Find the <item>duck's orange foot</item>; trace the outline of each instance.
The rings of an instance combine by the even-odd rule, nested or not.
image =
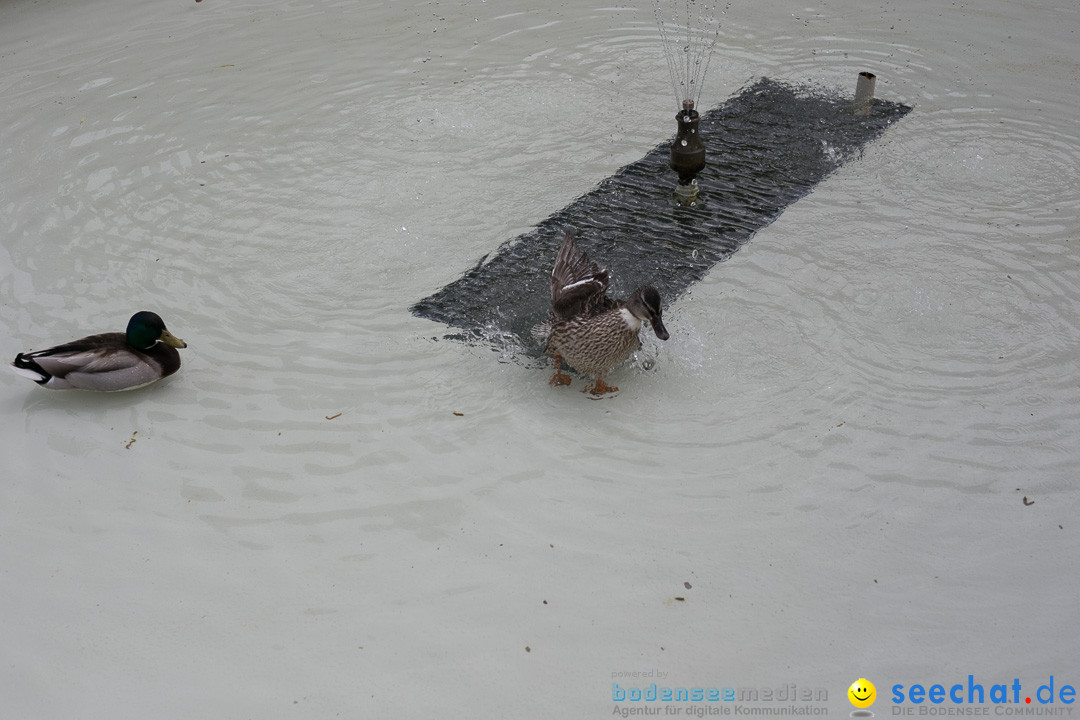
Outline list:
[[[560,386],[571,385],[572,379],[569,375],[562,372],[561,369],[556,369],[555,374],[549,379],[549,385],[556,386]]]
[[[570,376],[562,372],[561,356],[555,355],[553,358],[556,369],[555,373],[549,381],[549,385],[556,386],[556,387],[561,386],[570,385],[572,380]]]
[[[587,392],[597,397],[599,397],[607,393],[618,392],[618,387],[608,385],[603,382],[602,378],[597,378],[596,382],[593,385],[585,387],[582,392]]]

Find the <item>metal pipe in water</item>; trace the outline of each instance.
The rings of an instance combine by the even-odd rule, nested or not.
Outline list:
[[[853,106],[853,110],[856,115],[868,115],[873,104],[876,80],[876,77],[872,72],[864,71],[859,73]]]

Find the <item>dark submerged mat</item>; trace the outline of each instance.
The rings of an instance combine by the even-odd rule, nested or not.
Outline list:
[[[908,106],[875,99],[868,116],[851,113],[851,99],[761,78],[715,109],[701,115],[700,128],[707,150],[706,168],[696,177],[700,188],[698,207],[676,207],[672,198],[677,176],[669,166],[671,139],[601,182],[597,187],[538,224],[533,230],[501,245],[496,252],[450,284],[411,307],[413,314],[463,330],[449,337],[497,344],[516,343],[536,353],[543,351],[529,333],[531,328],[545,319],[550,305],[549,275],[565,229],[574,232],[580,248],[612,273],[611,292],[622,299],[640,285],[652,284],[660,291],[665,307],[777,217],[790,204],[809,193],[814,186],[911,110]]]

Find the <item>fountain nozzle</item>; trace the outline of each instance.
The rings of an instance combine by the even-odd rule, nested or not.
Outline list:
[[[689,185],[705,166],[706,149],[698,131],[700,118],[699,114],[694,108],[693,100],[684,100],[683,105],[683,110],[677,113],[678,133],[671,147],[670,166],[679,174],[679,185]]]
[[[678,131],[671,148],[670,165],[679,175],[679,181],[676,191],[676,202],[681,205],[695,205],[697,193],[696,175],[705,167],[706,149],[698,131],[700,119],[699,113],[694,109],[694,102],[688,99],[683,101],[683,108],[676,116]]]

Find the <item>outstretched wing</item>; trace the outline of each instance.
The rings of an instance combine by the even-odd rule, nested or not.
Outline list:
[[[605,295],[609,280],[609,271],[590,261],[587,255],[579,250],[571,233],[567,231],[559,251],[550,277],[552,309],[557,319],[565,319],[579,314],[592,312],[597,306],[604,306],[607,302]]]

